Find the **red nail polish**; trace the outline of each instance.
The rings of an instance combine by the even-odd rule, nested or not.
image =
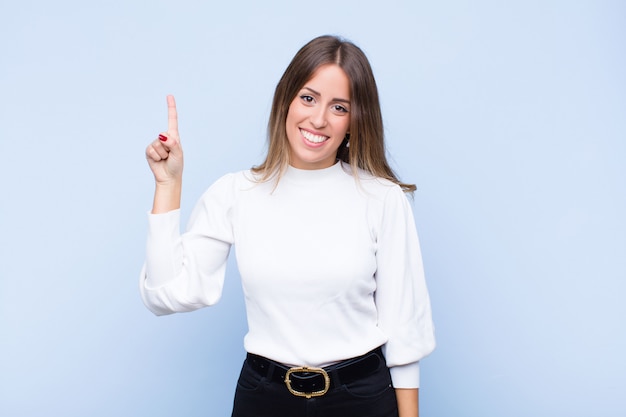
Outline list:
[[[163,142],[167,141],[167,137],[163,136],[165,135],[159,134],[159,140]]]

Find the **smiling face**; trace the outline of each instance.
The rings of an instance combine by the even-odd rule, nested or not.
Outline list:
[[[290,166],[301,169],[320,169],[332,166],[336,160],[337,151],[350,127],[350,82],[344,71],[335,64],[327,64],[318,68],[311,79],[307,81],[290,104],[286,120],[286,131],[290,148]]]

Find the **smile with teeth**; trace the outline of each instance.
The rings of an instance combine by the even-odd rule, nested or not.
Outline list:
[[[321,143],[329,139],[329,137],[327,136],[317,135],[305,130],[301,129],[300,130],[300,131],[304,138],[308,141],[314,143]]]

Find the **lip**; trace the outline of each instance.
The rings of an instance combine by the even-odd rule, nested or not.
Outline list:
[[[309,129],[299,128],[300,135],[303,142],[307,147],[314,148],[318,148],[322,146],[327,142],[329,141],[330,137],[322,133],[315,131]],[[323,141],[318,143],[309,141],[302,133],[302,131],[305,131],[314,135],[327,137],[327,139]]]

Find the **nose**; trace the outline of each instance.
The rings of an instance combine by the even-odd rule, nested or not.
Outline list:
[[[322,105],[313,109],[311,114],[310,119],[311,123],[314,128],[322,128],[327,125],[326,110]]]

